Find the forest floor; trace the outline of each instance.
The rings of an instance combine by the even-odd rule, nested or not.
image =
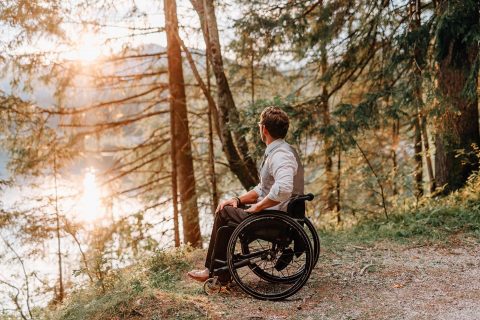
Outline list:
[[[323,247],[319,262],[306,285],[294,296],[284,301],[278,302],[259,301],[247,296],[237,287],[212,296],[207,296],[202,292],[200,283],[193,282],[185,277],[177,284],[180,293],[171,293],[169,298],[159,291],[156,300],[146,304],[138,300],[138,312],[128,319],[203,318],[214,319],[366,319],[480,319],[480,244],[476,238],[458,234],[451,235],[440,243],[431,241],[401,243],[397,241],[383,240],[366,245],[351,243]],[[203,261],[204,251],[198,250],[193,253],[193,263],[200,268]]]

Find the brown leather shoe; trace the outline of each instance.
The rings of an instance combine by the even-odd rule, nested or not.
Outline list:
[[[197,281],[202,282],[206,281],[209,277],[209,273],[207,268],[206,270],[193,270],[187,273],[188,276],[193,279]]]

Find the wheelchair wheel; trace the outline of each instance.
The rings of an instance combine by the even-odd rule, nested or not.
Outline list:
[[[315,267],[318,262],[320,251],[320,240],[317,232],[314,226],[310,220],[306,217],[305,217],[304,221],[305,223],[304,230],[305,226],[308,231],[308,236],[311,242],[314,253],[313,264],[312,270]]]
[[[245,220],[236,228],[229,241],[227,257],[228,267],[233,278],[241,289],[255,298],[266,300],[278,300],[287,298],[300,290],[308,279],[312,270],[314,255],[312,246],[303,228],[295,221],[289,217],[270,213],[261,214]]]
[[[262,268],[260,268],[254,263],[249,265],[253,272],[263,279],[272,282],[293,282],[300,277],[301,277],[304,271],[304,268],[296,270],[293,274],[273,274],[269,272],[265,272]],[[312,264],[311,268],[314,269],[318,261],[320,250],[320,241],[317,233],[315,228],[312,223],[308,218],[305,218],[303,228],[306,235],[309,240],[312,247],[313,253]],[[250,252],[249,246],[246,242],[242,243],[242,248],[243,254],[249,254]]]

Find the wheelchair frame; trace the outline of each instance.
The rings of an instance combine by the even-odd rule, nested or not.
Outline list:
[[[239,224],[233,223],[222,227],[216,232],[226,232],[228,227],[232,232],[227,249],[227,261],[216,259],[212,261],[210,268],[210,277],[205,282],[203,287],[206,294],[213,294],[219,292],[224,285],[231,286],[232,282],[222,283],[219,278],[219,274],[229,272],[236,284],[246,293],[258,299],[265,300],[279,300],[287,298],[299,291],[307,281],[318,260],[320,252],[320,239],[311,221],[305,216],[304,207],[302,212],[290,212],[295,205],[289,207],[288,212],[273,210],[267,210],[253,214]],[[257,277],[260,284],[256,288],[253,280],[248,282],[244,280],[246,275],[241,276],[237,271],[243,268],[247,272],[252,271],[249,278]],[[291,200],[292,204],[304,203],[304,201],[311,201],[315,197],[311,194],[297,196]],[[299,266],[293,274],[281,272],[293,265],[293,261]],[[256,241],[262,246],[257,252],[250,252],[249,246]],[[261,244],[260,240],[270,246],[266,248]],[[276,287],[273,293],[267,292],[272,287]],[[273,229],[263,227],[269,225],[277,227]],[[277,234],[273,236],[267,235],[270,231]],[[305,260],[294,260],[303,256]],[[270,268],[266,268],[266,263],[270,263]],[[247,232],[254,233],[253,237]],[[277,292],[277,287],[281,289]]]

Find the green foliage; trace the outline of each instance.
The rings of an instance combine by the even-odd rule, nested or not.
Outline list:
[[[449,236],[460,234],[475,238],[480,242],[480,178],[477,173],[472,175],[466,187],[445,197],[436,197],[424,200],[420,203],[409,204],[402,208],[398,206],[388,220],[383,218],[363,218],[354,226],[334,231],[327,229],[321,230],[321,237],[324,244],[328,247],[340,248],[346,244],[353,242],[361,242],[371,244],[381,240],[392,240],[404,243],[413,241],[420,242],[449,242]]]
[[[188,262],[187,257],[187,253],[192,250],[188,246],[179,250],[171,251],[157,251],[153,257],[147,261],[147,265],[148,275],[150,284],[153,288],[170,289],[175,288],[175,284],[184,272],[191,267],[191,263]]]
[[[470,99],[476,99],[477,81],[479,69],[480,57],[478,52],[480,36],[480,6],[477,0],[466,0],[464,1],[444,1],[441,5],[441,13],[438,18],[436,33],[437,44],[436,45],[436,60],[440,62],[444,61],[451,67],[459,69],[465,68],[465,62],[469,61],[474,67],[466,71],[469,75],[468,80],[463,90],[463,94]]]
[[[472,43],[477,39],[480,31],[479,12],[479,5],[477,0],[465,0],[457,1],[444,1],[440,5],[442,6],[441,15],[439,16],[436,34],[438,41],[436,49],[437,53],[437,59],[442,60],[451,55],[450,61],[456,67],[462,66],[467,53],[459,48],[465,47]]]

